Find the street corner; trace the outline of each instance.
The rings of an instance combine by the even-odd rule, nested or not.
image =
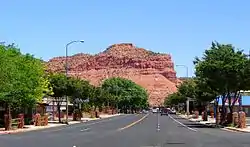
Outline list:
[[[225,127],[220,129],[231,132],[237,132],[246,133],[250,133],[250,128],[244,128],[244,129],[232,127]]]

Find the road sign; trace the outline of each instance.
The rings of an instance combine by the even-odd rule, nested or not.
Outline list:
[[[85,100],[83,100],[83,102],[88,103],[89,102],[89,98]]]

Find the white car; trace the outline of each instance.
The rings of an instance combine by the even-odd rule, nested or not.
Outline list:
[[[142,110],[142,113],[147,114],[149,112],[146,110]]]
[[[176,112],[173,108],[170,112],[172,114],[176,114]]]
[[[153,108],[152,111],[154,113],[158,113],[159,112],[159,108]]]

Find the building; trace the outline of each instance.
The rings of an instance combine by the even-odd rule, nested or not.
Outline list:
[[[246,114],[247,117],[250,117],[250,96],[247,94],[250,94],[249,92],[247,93],[242,93],[242,106],[243,110]],[[239,103],[238,99],[235,103],[234,111],[238,111],[239,109]],[[228,99],[225,104],[226,108],[227,106],[227,111],[229,112],[228,104],[229,106]],[[220,98],[219,102],[219,106],[222,106],[222,102]]]
[[[58,117],[57,105],[58,103],[54,98],[48,97],[47,98],[43,98],[43,103],[46,103],[47,104],[46,108],[46,112],[54,116]],[[66,100],[62,99],[63,100],[59,102],[60,104],[61,115],[64,115],[64,114],[66,111]],[[69,112],[69,116],[73,111],[73,104],[69,102],[68,104]],[[60,116],[62,117],[64,116],[62,116]]]

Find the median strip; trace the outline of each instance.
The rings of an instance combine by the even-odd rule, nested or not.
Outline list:
[[[138,120],[122,128],[119,128],[118,131],[122,131],[123,130],[131,127],[135,125],[145,119],[149,114],[148,114],[144,116]]]

